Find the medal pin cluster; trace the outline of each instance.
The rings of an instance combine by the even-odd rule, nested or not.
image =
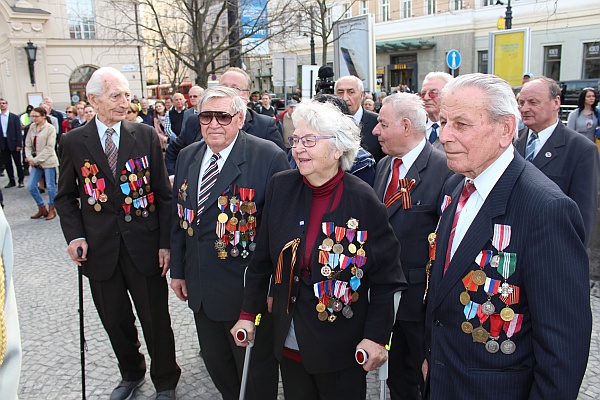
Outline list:
[[[254,200],[255,194],[255,189],[239,187],[232,185],[226,192],[222,193],[217,202],[220,212],[217,217],[215,232],[218,239],[215,242],[215,248],[219,259],[224,260],[229,256],[236,257],[240,256],[245,259],[256,249],[257,221],[256,216],[257,208]],[[229,251],[226,249],[231,245]],[[227,195],[231,192],[231,196]]]

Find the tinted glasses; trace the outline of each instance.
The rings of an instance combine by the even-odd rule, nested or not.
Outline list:
[[[212,121],[214,117],[218,124],[222,126],[226,126],[230,124],[234,116],[238,114],[237,112],[232,115],[226,112],[212,111],[204,111],[199,114],[199,122],[203,125],[209,125]]]

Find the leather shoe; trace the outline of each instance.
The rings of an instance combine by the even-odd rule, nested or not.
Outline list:
[[[113,391],[110,396],[110,400],[127,400],[131,398],[135,390],[144,384],[145,379],[143,378],[136,381],[128,381],[122,380]]]
[[[19,182],[18,184],[18,188],[23,188],[24,186],[23,182]]]
[[[11,188],[16,186],[15,182],[10,182],[4,187],[7,188]]]
[[[158,400],[175,400],[176,398],[175,389],[171,389],[171,390],[162,391],[157,393],[155,399]]]

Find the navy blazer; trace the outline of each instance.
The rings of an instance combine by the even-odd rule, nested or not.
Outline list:
[[[260,233],[260,223],[267,185],[272,175],[289,168],[285,153],[272,143],[240,131],[233,147],[204,206],[204,212],[191,223],[195,234],[191,237],[180,226],[177,211],[177,204],[197,212],[198,183],[202,161],[207,148],[206,142],[196,142],[182,150],[177,160],[173,190],[171,240],[171,278],[185,279],[188,292],[188,305],[195,312],[203,308],[209,318],[215,321],[237,321],[241,309],[245,270],[252,258],[233,257],[229,255],[226,260],[220,260],[215,249],[217,216],[221,212],[216,201],[220,195],[227,192],[232,186],[255,189],[256,216]],[[188,185],[186,199],[179,198],[178,193],[185,181]],[[240,252],[243,246],[237,245]],[[229,244],[227,251],[232,250]]]
[[[372,134],[374,128],[378,122],[378,114],[367,110],[363,110],[363,114],[360,125],[361,131],[361,146],[365,149],[372,154],[376,162],[382,159],[385,155],[382,150],[377,137]]]
[[[584,241],[583,221],[575,203],[561,192],[557,186],[516,153],[514,158],[493,188],[458,246],[444,276],[443,272],[450,231],[465,177],[458,175],[449,179],[444,192],[453,199],[442,215],[437,237],[437,252],[431,275],[426,317],[426,341],[429,369],[428,380],[432,400],[445,399],[505,398],[510,399],[576,399],[585,372],[589,351],[591,324],[589,281],[589,264]],[[492,250],[495,255],[499,251],[491,246],[495,224],[509,225],[512,231],[510,241],[504,251],[516,254],[516,268],[508,283],[520,287],[520,302],[511,306],[515,313],[523,315],[522,328],[511,339],[516,345],[516,352],[509,354],[488,352],[483,344],[474,342],[472,336],[462,331],[461,325],[466,319],[459,295],[466,290],[462,280],[470,271],[480,269],[475,260],[481,250]],[[489,299],[482,287],[469,292],[471,301],[482,304]],[[487,264],[483,270],[489,278],[503,280],[498,271]],[[505,306],[497,294],[490,298],[498,314]],[[498,345],[508,338],[504,330],[499,333]],[[475,329],[481,325],[476,315],[470,321]],[[483,322],[483,327],[490,332],[490,319]]]
[[[563,192],[576,202],[583,218],[585,229],[585,243],[588,247],[595,228],[595,223],[598,205],[598,183],[600,167],[600,160],[597,146],[587,138],[559,122],[552,134],[533,160],[532,163],[554,182],[558,185]],[[524,157],[529,129],[523,129],[519,133],[515,146],[520,155]]]
[[[426,142],[425,146],[407,173],[405,178],[409,180],[414,179],[415,185],[411,192],[411,209],[403,209],[401,201],[397,201],[388,208],[389,221],[403,250],[400,254],[400,258],[403,270],[409,286],[402,294],[400,305],[397,316],[397,320],[414,321],[424,321],[425,315],[425,307],[423,301],[426,283],[426,276],[425,267],[429,259],[429,252],[428,235],[435,231],[439,219],[438,204],[441,192],[445,182],[453,173],[447,166],[445,154],[433,148],[431,144]],[[392,157],[386,156],[378,163],[374,188],[378,198],[382,201],[386,190]]]
[[[21,128],[21,123],[19,117],[15,114],[9,112],[8,119],[8,125],[6,129],[7,136],[6,139],[8,145],[8,149],[12,152],[17,151],[16,148],[19,147],[23,148],[23,140]],[[0,141],[0,150],[5,150],[4,141]],[[0,135],[2,135],[2,131],[0,131]]]

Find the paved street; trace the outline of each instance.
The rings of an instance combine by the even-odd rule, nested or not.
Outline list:
[[[26,189],[4,189],[5,213],[12,228],[15,251],[15,287],[19,309],[23,351],[23,364],[19,399],[81,399],[77,279],[77,270],[66,254],[66,245],[61,232],[58,218],[52,221],[32,220],[28,217],[35,212],[35,204]],[[197,342],[192,312],[171,293],[170,298],[170,307],[177,348],[177,358],[183,372],[177,391],[179,399],[216,399],[220,398],[210,379],[198,354],[199,347]],[[88,349],[86,353],[86,382],[88,399],[107,399],[119,379],[117,367],[108,339],[101,326],[85,280],[84,303],[86,336]],[[600,322],[595,317],[589,365],[579,398],[585,400],[600,399]],[[147,375],[147,381],[133,399],[154,398],[154,388]],[[374,374],[369,374],[368,399],[378,399],[378,383]],[[600,316],[600,298],[591,297],[594,317]],[[7,183],[6,177],[0,179],[1,188]],[[147,353],[141,335],[143,353]],[[574,335],[573,340],[584,340]]]

